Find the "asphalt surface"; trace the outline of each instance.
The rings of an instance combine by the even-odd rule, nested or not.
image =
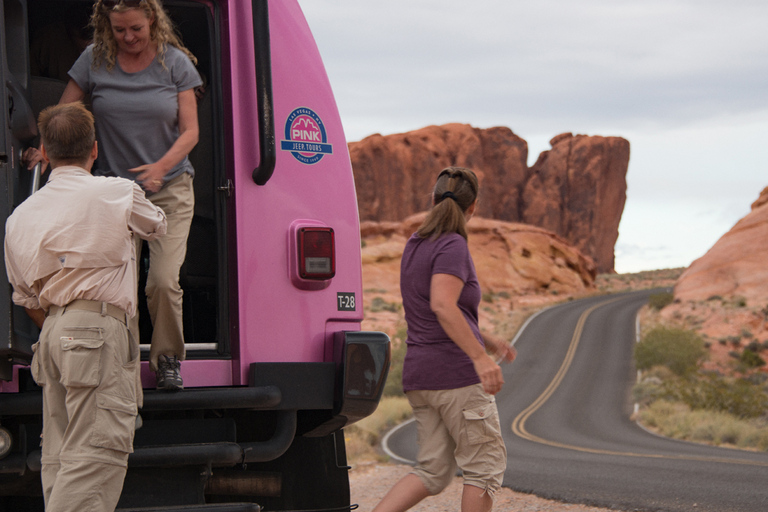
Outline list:
[[[654,290],[573,301],[544,310],[529,321],[515,341],[518,352],[517,361],[504,367],[505,385],[497,398],[509,459],[503,486],[551,499],[628,511],[711,512],[756,512],[768,510],[768,454],[708,446],[663,438],[646,431],[630,420],[633,407],[630,393],[637,376],[632,364],[632,352],[636,337],[636,313]],[[415,427],[409,423],[387,435],[385,449],[398,460],[411,463],[416,457]]]

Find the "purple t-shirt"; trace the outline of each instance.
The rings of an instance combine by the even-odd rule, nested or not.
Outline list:
[[[481,345],[483,344],[478,325],[478,308],[481,298],[481,292],[473,262],[465,239],[456,232],[440,236],[435,240],[422,238],[415,234],[408,240],[402,257],[400,286],[407,325],[407,350],[403,370],[403,386],[405,391],[416,390],[433,390],[456,389],[481,382],[471,360],[461,348],[453,342],[440,325],[436,316],[430,308],[430,294],[431,278],[433,274],[450,274],[458,277],[465,283],[458,301],[458,306]]]

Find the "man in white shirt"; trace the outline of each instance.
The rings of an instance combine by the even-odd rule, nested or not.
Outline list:
[[[5,259],[14,302],[24,307],[41,330],[39,341],[33,347],[32,376],[43,389],[42,482],[47,512],[94,510],[114,510],[119,499],[132,446],[137,412],[142,403],[138,342],[131,337],[125,322],[135,314],[137,298],[136,258],[133,235],[150,241],[166,233],[166,217],[162,210],[148,201],[140,187],[128,179],[91,176],[90,171],[98,153],[92,114],[79,102],[49,107],[40,114],[41,152],[53,169],[46,186],[19,205],[6,222]]]

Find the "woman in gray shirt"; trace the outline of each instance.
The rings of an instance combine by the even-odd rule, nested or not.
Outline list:
[[[91,96],[101,157],[95,174],[118,176],[134,180],[140,184],[151,201],[165,211],[168,221],[168,232],[164,238],[149,243],[150,265],[146,284],[147,303],[153,327],[150,355],[150,368],[156,372],[158,389],[181,390],[180,362],[185,358],[182,316],[182,292],[179,283],[179,272],[185,257],[188,234],[194,211],[193,177],[195,172],[187,157],[198,141],[197,103],[194,89],[203,83],[194,66],[196,59],[180,42],[159,0],[96,0],[91,20],[94,31],[94,42],[84,51],[69,72],[70,78],[59,103],[82,100],[87,94]],[[132,322],[132,332],[138,337],[138,315]],[[137,254],[141,254],[141,240],[137,241]]]

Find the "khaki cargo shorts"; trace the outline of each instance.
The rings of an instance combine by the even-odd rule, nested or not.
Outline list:
[[[492,496],[500,488],[506,467],[507,454],[501,433],[499,417],[494,396],[484,392],[480,383],[462,388],[447,390],[430,390],[408,391],[406,395],[412,407],[417,427],[419,451],[417,465],[413,472],[418,476],[431,494],[438,494],[449,484],[456,473],[457,468],[461,468],[465,485],[472,485],[483,489]]]

